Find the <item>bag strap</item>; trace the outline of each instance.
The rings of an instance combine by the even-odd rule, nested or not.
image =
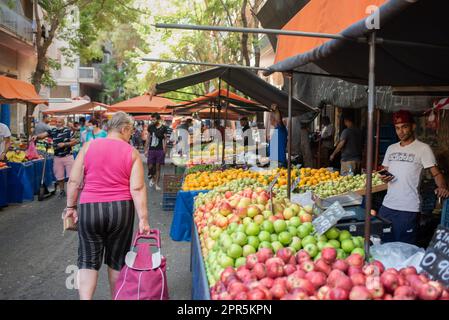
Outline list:
[[[157,229],[151,229],[149,235],[141,234],[137,233],[135,239],[133,243],[133,247],[135,247],[137,244],[138,240],[143,239],[151,239],[156,241],[156,244],[158,248],[161,248],[160,233],[161,232]]]

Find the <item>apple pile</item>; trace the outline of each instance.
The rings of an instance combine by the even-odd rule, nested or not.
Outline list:
[[[236,268],[229,266],[220,274],[220,279],[211,289],[211,299],[216,300],[368,300],[449,300],[449,290],[437,281],[431,281],[425,274],[418,274],[414,267],[408,267],[400,270],[392,269],[385,269],[382,263],[378,261],[366,263],[361,255],[356,253],[352,254],[345,259],[337,259],[337,249],[328,247],[322,250],[320,259],[313,261],[307,251],[301,249],[296,255],[288,248],[282,248],[274,255],[270,249],[264,248],[246,257],[246,263]]]

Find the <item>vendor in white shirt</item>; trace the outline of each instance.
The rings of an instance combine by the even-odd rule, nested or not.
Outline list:
[[[394,176],[381,175],[382,180],[389,183],[387,194],[383,200],[383,204],[379,211],[380,216],[393,222],[393,228],[392,233],[384,237],[383,242],[388,242],[399,241],[414,244],[416,241],[416,235],[417,219],[421,203],[418,189],[420,184],[421,174],[423,169],[429,169],[435,180],[437,187],[435,191],[437,197],[447,198],[449,194],[445,180],[442,174],[438,168],[434,154],[430,146],[416,139],[414,133],[416,126],[410,112],[402,110],[393,114],[393,121],[395,129],[400,141],[388,147],[383,163],[384,168]]]
[[[5,124],[1,123],[0,124],[0,160],[5,160],[6,158],[6,154],[8,151],[11,144],[11,139],[10,141],[11,133],[9,129]]]

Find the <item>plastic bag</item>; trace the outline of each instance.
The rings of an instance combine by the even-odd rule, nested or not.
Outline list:
[[[425,254],[425,250],[414,245],[409,244],[401,242],[392,242],[379,245],[373,245],[370,250],[370,252],[374,259],[378,260],[384,264],[385,268],[392,268],[399,269],[404,268],[409,266],[413,266],[418,270],[416,271],[421,272],[420,263]]]
[[[30,142],[26,151],[26,158],[29,160],[39,159],[40,158],[35,145],[33,142]]]

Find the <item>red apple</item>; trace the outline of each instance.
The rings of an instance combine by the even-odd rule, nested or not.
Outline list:
[[[348,276],[353,276],[351,275],[358,273],[362,273],[363,275],[363,271],[361,267],[359,267],[349,266],[348,270],[347,272]]]
[[[235,295],[234,300],[248,300],[247,292],[239,292],[239,293]]]
[[[366,287],[362,286],[354,286],[351,290],[349,295],[349,299],[352,300],[371,300],[372,298],[370,293]]]
[[[275,279],[279,277],[282,277],[284,272],[283,267],[281,264],[273,262],[274,263],[268,264],[266,265],[267,273],[266,273],[268,277]]]
[[[321,254],[322,260],[323,258],[326,263],[330,264],[334,263],[337,256],[337,251],[335,248],[327,247],[322,249]]]
[[[279,277],[275,279],[274,280],[273,285],[282,284],[280,285],[287,286],[287,277]]]
[[[232,283],[227,287],[227,291],[232,295],[235,296],[239,293],[248,291],[248,289],[242,282],[236,281]]]
[[[261,263],[256,263],[253,268],[252,271],[252,272],[256,277],[259,280],[266,277],[267,273],[267,272],[265,264]]]
[[[385,292],[379,276],[371,276],[373,275],[366,277],[366,287],[370,293],[373,298],[379,298],[383,296]]]
[[[330,289],[329,296],[330,300],[348,300],[349,296],[348,290],[347,292],[346,290],[336,287],[338,288],[334,288]]]
[[[275,299],[280,299],[288,293],[286,287],[282,285],[278,284],[274,285],[273,286],[270,290],[270,291],[272,295]]]
[[[348,270],[349,266],[345,260],[339,259],[333,263],[332,268],[335,269],[341,270],[341,271],[346,273]]]
[[[370,263],[372,264],[365,264],[362,269],[364,274],[367,276],[380,276],[381,273],[379,268],[377,265]]]
[[[394,300],[392,295],[390,294],[385,294],[383,298],[385,300]]]
[[[441,293],[438,289],[428,283],[425,284],[424,283],[419,292],[419,298],[422,300],[436,300],[440,297]]]
[[[440,300],[449,300],[449,291],[447,290],[443,290],[443,291],[441,295]]]
[[[272,300],[273,298],[273,296],[270,290],[266,287],[260,284],[255,288],[262,290],[264,292],[265,296],[265,300]]]
[[[287,264],[290,260],[292,258],[293,254],[292,250],[288,248],[283,248],[279,250],[278,250],[276,254],[276,258],[277,257],[281,259]]]
[[[255,265],[259,262],[257,254],[251,254],[246,257],[246,268],[250,270],[252,270]]]
[[[289,264],[295,266],[296,266],[296,258],[293,254],[288,263]]]
[[[341,270],[335,269],[333,270],[332,270],[328,276],[327,280],[327,284],[331,287],[334,287],[336,282],[337,278],[344,276],[346,276]]]
[[[399,276],[399,271],[393,268],[389,268],[385,270],[384,273],[392,273],[398,276]]]
[[[290,295],[292,300],[309,300],[309,296],[305,290],[298,288],[293,290]]]
[[[269,289],[273,286],[274,282],[275,281],[271,278],[266,277],[264,278],[260,280],[259,279],[259,284]]]
[[[258,260],[258,262],[264,263],[266,261],[270,258],[273,257],[273,253],[271,249],[267,248],[262,248],[256,253]]]
[[[272,257],[267,260],[266,259],[265,265],[266,263],[267,267],[272,264],[279,264],[283,266],[285,265],[284,261],[278,257]]]
[[[396,288],[394,292],[394,296],[395,300],[415,300],[416,296],[414,291],[412,287],[408,286],[400,286]]]
[[[343,274],[343,275],[337,277],[334,283],[334,287],[344,289],[344,290],[349,292],[352,289],[353,285],[351,280],[347,275]]]
[[[378,267],[379,273],[379,277],[385,270],[385,268],[383,264],[381,264],[383,263],[377,260],[375,260],[371,263],[374,265]]]
[[[225,194],[225,198],[228,199],[234,194],[230,191],[226,191]]]
[[[283,267],[284,271],[284,274],[287,276],[295,272],[296,270],[296,266],[295,266],[291,264],[287,264]]]
[[[220,279],[223,283],[226,282],[227,278],[229,278],[231,276],[236,276],[236,272],[234,268],[232,267],[228,267],[224,269],[224,270],[221,274]]]
[[[387,271],[383,273],[380,278],[382,284],[387,292],[392,293],[394,292],[399,285],[399,276],[391,272],[387,272]]]
[[[301,264],[304,261],[310,261],[311,259],[311,258],[308,252],[303,249],[301,249],[296,255],[296,260],[297,264]]]
[[[299,289],[303,289],[309,296],[314,294],[315,293],[315,289],[313,285],[309,280],[305,279],[299,279]]]
[[[300,215],[300,219],[301,223],[308,222],[312,222],[312,215],[308,214],[302,214],[304,215]]]
[[[362,255],[355,253],[346,258],[346,262],[351,266],[360,267],[360,268],[362,267],[364,263],[364,259],[363,259]]]
[[[309,280],[315,288],[315,290],[319,290],[318,289],[326,284],[326,278],[327,280],[326,274],[322,273],[324,272],[313,271],[306,274],[305,279]]]
[[[258,288],[257,288],[250,290],[247,294],[248,301],[249,300],[265,300],[266,297],[265,292]]]
[[[366,281],[366,278],[364,274],[362,273],[356,273],[350,276],[352,282],[354,286],[361,286],[365,285]]]
[[[325,273],[327,276],[332,270],[332,268],[322,257],[315,262],[315,270]]]
[[[318,289],[317,296],[319,300],[329,300],[330,298],[329,294],[331,289],[330,287],[325,285]]]
[[[417,272],[417,271],[415,267],[411,266],[408,267],[404,268],[402,268],[399,272],[400,274],[404,276],[406,276],[410,274],[415,274],[416,276]]]
[[[227,201],[223,201],[220,203],[219,210],[220,214],[226,217],[227,216],[231,214],[233,210],[229,203]]]
[[[300,264],[301,269],[307,273],[308,272],[314,271],[315,270],[315,266],[313,262],[311,261],[305,261]]]

